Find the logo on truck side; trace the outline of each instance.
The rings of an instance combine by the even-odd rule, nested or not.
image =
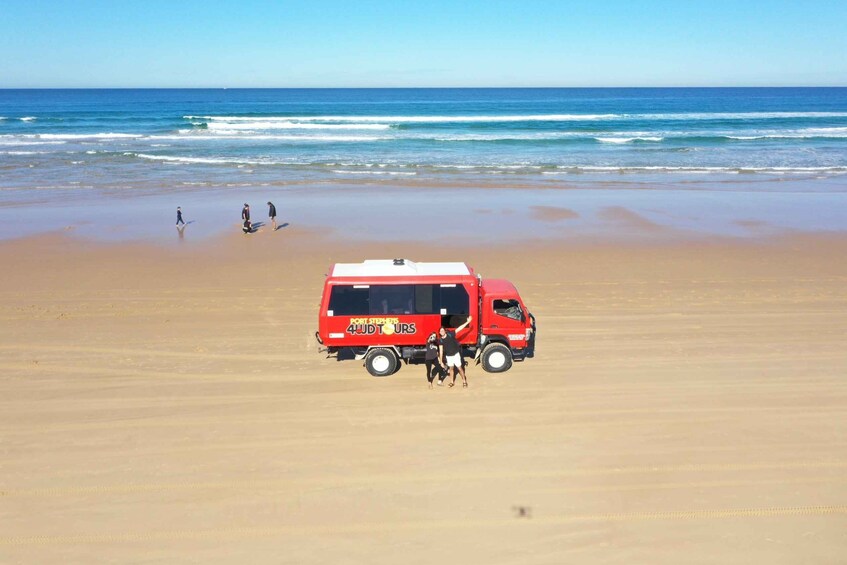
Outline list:
[[[398,318],[372,317],[370,318],[351,318],[350,323],[346,329],[347,333],[353,335],[392,335],[396,334],[405,335],[416,334],[416,323],[400,323]]]

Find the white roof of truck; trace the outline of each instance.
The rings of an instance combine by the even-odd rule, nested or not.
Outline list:
[[[379,277],[402,276],[454,276],[469,275],[470,271],[465,263],[457,262],[415,262],[403,259],[401,264],[397,264],[398,260],[387,259],[389,260],[366,260],[361,263],[336,263],[331,275],[335,277]]]

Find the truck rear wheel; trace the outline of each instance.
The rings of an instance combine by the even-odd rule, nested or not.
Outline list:
[[[510,348],[503,344],[499,343],[491,343],[482,351],[482,364],[483,368],[486,372],[495,373],[505,372],[511,368],[512,364],[512,356]]]
[[[374,348],[369,351],[365,358],[365,366],[368,372],[373,376],[381,377],[390,375],[396,372],[399,367],[399,361],[395,353],[391,349],[385,348]]]

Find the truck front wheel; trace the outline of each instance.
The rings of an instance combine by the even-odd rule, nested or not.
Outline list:
[[[391,349],[385,348],[374,348],[369,351],[365,358],[365,366],[369,373],[373,376],[381,377],[393,374],[399,368],[399,361],[396,355]]]
[[[482,351],[482,364],[483,368],[486,372],[495,373],[505,372],[511,368],[512,364],[512,357],[511,350],[506,345],[499,343],[491,343]]]

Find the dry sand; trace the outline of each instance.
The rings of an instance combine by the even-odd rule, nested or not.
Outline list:
[[[847,557],[847,239],[801,236],[756,242],[723,241],[632,245],[526,244],[515,248],[439,250],[406,244],[399,248],[334,243],[297,229],[167,248],[90,243],[52,235],[0,244],[0,384],[0,563],[597,563],[843,563]],[[539,320],[538,355],[500,376],[470,368],[470,389],[427,389],[422,367],[406,367],[388,379],[370,378],[360,363],[326,360],[312,340],[323,276],[329,263],[400,255],[419,260],[466,260],[485,276],[512,279]],[[563,212],[540,210],[543,218]]]

